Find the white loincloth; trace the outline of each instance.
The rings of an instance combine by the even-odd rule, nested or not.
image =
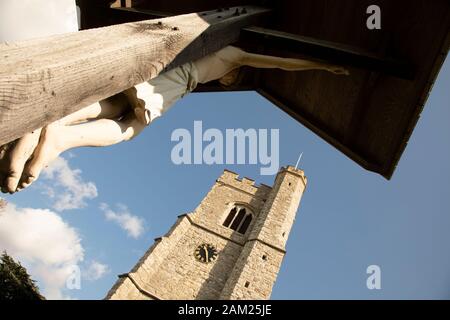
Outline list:
[[[141,118],[139,113],[147,109],[150,114],[145,124],[149,124],[168,110],[180,99],[195,89],[198,83],[198,73],[194,62],[190,62],[164,73],[146,82],[139,84],[132,88],[125,91],[130,103],[135,110],[136,115]]]

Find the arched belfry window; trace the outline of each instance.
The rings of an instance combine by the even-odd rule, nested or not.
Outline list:
[[[244,207],[240,205],[235,205],[230,211],[225,220],[223,224],[224,226],[236,231],[242,234],[245,234],[251,222],[253,217],[252,213],[249,209]]]

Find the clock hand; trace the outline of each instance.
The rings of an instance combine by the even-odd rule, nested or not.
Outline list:
[[[207,262],[209,258],[208,255],[208,250],[206,246],[204,246],[205,254],[205,258]]]

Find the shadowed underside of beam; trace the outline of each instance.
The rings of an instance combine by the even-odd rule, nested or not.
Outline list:
[[[137,84],[157,76],[160,72],[200,58],[237,41],[241,28],[256,23],[271,11],[265,8],[246,6],[243,14],[235,14],[245,7],[232,8],[221,12],[213,11],[181,15],[162,19],[123,24],[12,44],[0,44],[0,146],[90,104],[118,93]]]

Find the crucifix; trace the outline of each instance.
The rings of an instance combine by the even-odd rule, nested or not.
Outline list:
[[[431,71],[431,64],[425,65],[426,60],[419,60],[422,51],[436,60],[441,42],[424,44],[433,37],[423,37],[421,46],[411,43],[415,50],[407,49],[410,37],[402,35],[408,30],[392,28],[381,34],[378,53],[299,34],[286,32],[286,27],[280,25],[280,13],[293,26],[305,26],[305,17],[315,12],[319,22],[316,7],[321,4],[307,0],[301,2],[302,10],[294,21],[291,15],[298,2],[283,0],[283,7],[270,8],[257,6],[241,5],[242,1],[233,1],[234,7],[223,7],[202,11],[211,5],[201,1],[190,2],[197,13],[185,14],[187,3],[181,3],[168,14],[159,8],[173,8],[168,4],[133,0],[156,9],[150,10],[121,9],[119,14],[108,7],[112,1],[76,0],[80,4],[96,10],[84,10],[81,16],[81,25],[100,28],[17,43],[0,44],[0,144],[2,148],[0,171],[3,191],[13,192],[29,185],[51,158],[68,148],[86,145],[103,146],[130,139],[146,126],[165,112],[175,101],[196,88],[207,88],[212,83],[227,87],[240,79],[242,67],[261,70],[270,68],[287,71],[318,70],[313,73],[295,72],[296,83],[315,89],[304,79],[327,84],[319,90],[326,103],[318,105],[317,95],[313,93],[316,107],[312,111],[322,112],[314,117],[305,111],[310,95],[296,95],[298,105],[294,109],[283,96],[275,93],[268,85],[256,90],[364,167],[390,178],[402,148],[393,137],[406,141],[411,125],[405,121],[393,127],[387,127],[381,111],[388,112],[390,121],[408,120],[404,112],[415,112],[414,96],[426,90],[426,73]],[[403,53],[416,52],[411,58],[420,72],[416,77],[410,64],[402,60],[392,59],[383,36],[391,34],[406,41],[400,45]],[[446,20],[425,19],[435,11],[427,10],[419,12],[412,10],[408,17],[421,15],[430,27],[426,29],[442,36],[444,28],[437,22]],[[351,39],[363,39],[369,35],[365,25],[348,34]],[[87,138],[92,129],[100,126],[112,134]],[[256,43],[256,47],[270,49],[251,51],[240,46],[243,42]],[[172,74],[181,85],[171,87],[166,80]],[[333,89],[342,88],[338,95],[326,93],[331,83]],[[402,6],[389,2],[390,10],[401,12]],[[65,139],[64,143],[51,143],[51,136]],[[385,105],[372,103],[373,99],[394,106],[386,111]],[[284,80],[279,71],[273,71],[275,81]],[[348,9],[358,8],[358,1],[350,1]],[[24,154],[21,161],[11,161],[17,154]],[[19,170],[11,170],[11,163],[18,163]],[[331,23],[337,29],[347,27],[338,23]],[[442,10],[435,10],[445,15],[444,5],[438,3]],[[325,30],[316,24],[310,30]],[[352,71],[351,77],[340,76],[348,73],[347,68]],[[275,10],[279,22],[272,22]],[[337,116],[328,117],[327,112],[332,112]],[[154,93],[162,89],[172,92]],[[337,33],[328,32],[328,39]],[[87,134],[79,137],[81,129]],[[385,26],[394,26],[385,20]],[[114,25],[125,21],[138,21]],[[413,86],[418,90],[406,90]],[[325,110],[328,104],[333,110]],[[347,83],[339,87],[338,82]],[[48,152],[38,152],[48,148]]]
[[[238,78],[241,67],[246,66],[257,68],[276,68],[288,71],[321,70],[340,75],[349,74],[345,68],[330,64],[300,59],[286,58],[250,53],[230,45],[196,60],[188,62],[164,72],[149,80],[139,83],[128,89],[87,106],[64,117],[27,133],[10,144],[4,145],[0,157],[1,192],[14,193],[27,187],[37,179],[41,171],[62,152],[77,147],[91,146],[95,147],[106,146],[129,140],[141,132],[144,128],[165,112],[178,100],[194,89],[198,83],[206,83],[216,80],[226,86],[232,85]],[[239,17],[236,13],[246,15],[252,8],[237,8],[233,10],[228,8],[231,17]],[[149,74],[154,65],[150,64],[141,68],[142,73]],[[160,26],[164,23],[157,22],[156,27]]]

